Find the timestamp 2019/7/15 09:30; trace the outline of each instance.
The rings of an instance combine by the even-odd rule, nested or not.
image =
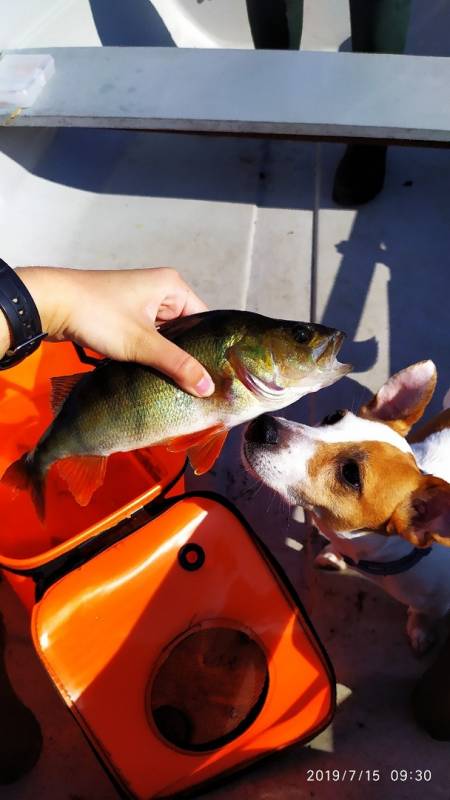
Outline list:
[[[432,778],[432,774],[430,769],[392,769],[384,771],[378,768],[372,769],[334,769],[307,769],[307,782],[376,782],[387,779],[393,782],[422,782],[426,783],[430,782]]]

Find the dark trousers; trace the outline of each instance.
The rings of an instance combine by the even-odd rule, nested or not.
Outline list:
[[[352,47],[355,52],[384,53],[403,53],[405,45],[410,13],[411,0],[349,0],[352,38]],[[249,20],[255,49],[299,49],[301,40],[303,19],[303,0],[246,0]]]

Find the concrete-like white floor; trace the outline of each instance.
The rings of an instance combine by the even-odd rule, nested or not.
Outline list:
[[[374,202],[359,210],[342,210],[331,202],[331,182],[343,146],[257,140],[220,139],[121,132],[2,130],[0,134],[0,229],[3,258],[14,264],[46,264],[101,268],[169,264],[178,268],[212,307],[246,307],[276,316],[307,319],[310,311],[312,218],[318,166],[321,186],[318,242],[316,319],[348,331],[346,352],[356,367],[351,377],[285,411],[288,417],[315,420],[336,407],[357,405],[369,390],[375,390],[392,371],[421,358],[433,357],[441,378],[431,410],[438,410],[450,385],[447,299],[450,294],[450,203],[450,153],[445,150],[391,148],[385,190]],[[449,798],[449,745],[432,741],[416,727],[409,710],[409,691],[431,657],[420,663],[410,653],[403,633],[405,610],[357,576],[323,574],[311,569],[311,556],[320,544],[306,535],[305,526],[291,518],[278,499],[263,491],[254,502],[255,486],[238,465],[240,432],[234,431],[215,470],[201,481],[189,478],[190,487],[211,487],[231,497],[263,536],[296,585],[335,664],[341,701],[335,720],[325,733],[305,749],[296,747],[279,754],[209,795],[213,798],[276,800],[316,797],[377,798]],[[167,21],[167,27],[147,0],[127,4],[82,0],[48,3],[44,14],[39,0],[18,0],[13,7],[0,0],[5,22],[0,33],[0,47],[118,44],[177,44],[199,46],[250,46],[244,0],[228,0],[226,15],[219,1],[159,0],[153,4]],[[0,587],[0,603],[9,631],[8,665],[18,691],[41,720],[46,741],[42,758],[32,773],[14,786],[0,789],[4,800],[56,797],[60,800],[115,800],[116,793],[39,665],[29,640],[25,614],[4,582]],[[348,48],[349,24],[346,0],[306,0],[303,46],[310,49]],[[450,55],[450,10],[443,0],[422,4],[415,0],[408,52]],[[307,768],[381,769],[381,783],[308,783]],[[426,785],[393,783],[389,778],[391,768],[432,770],[432,781]],[[305,545],[301,552],[287,545],[288,538]]]

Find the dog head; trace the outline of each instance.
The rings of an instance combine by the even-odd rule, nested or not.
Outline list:
[[[326,417],[320,426],[312,427],[265,415],[254,420],[246,429],[243,448],[243,461],[262,481],[281,494],[293,505],[300,505],[312,512],[319,528],[326,534],[350,535],[358,531],[376,531],[388,535],[398,533],[420,547],[427,545],[431,539],[441,540],[450,530],[450,485],[440,479],[423,475],[417,465],[410,445],[405,437],[414,423],[421,417],[433,394],[436,384],[436,369],[430,360],[408,367],[390,378],[368,404],[362,406],[357,415],[349,411],[340,410]]]

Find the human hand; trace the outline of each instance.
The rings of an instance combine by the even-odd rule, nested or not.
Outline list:
[[[53,341],[71,340],[116,360],[139,362],[153,367],[170,377],[184,390],[196,396],[209,396],[214,390],[214,384],[203,366],[194,358],[158,333],[156,326],[165,321],[203,311],[207,308],[175,270],[167,268],[120,270],[82,270],[36,267],[17,269],[17,274],[25,282],[39,310],[43,328]]]

